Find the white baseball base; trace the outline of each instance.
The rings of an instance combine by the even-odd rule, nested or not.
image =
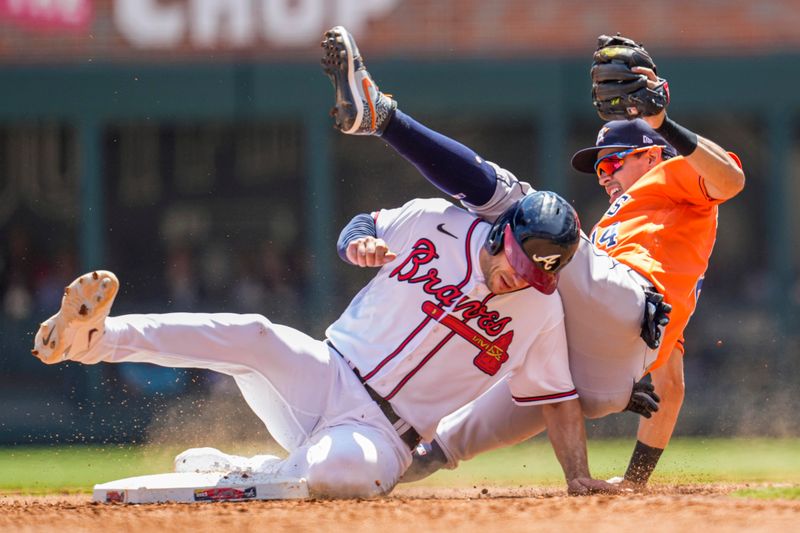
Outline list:
[[[93,493],[93,501],[104,503],[129,503],[133,504],[174,502],[179,503],[189,503],[223,501],[270,500],[289,499],[305,499],[309,497],[306,480],[283,478],[268,474],[235,472],[231,473],[170,473],[132,477],[95,485]]]

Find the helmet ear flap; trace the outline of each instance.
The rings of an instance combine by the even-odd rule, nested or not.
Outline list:
[[[496,255],[503,250],[504,238],[504,229],[510,222],[516,210],[516,209],[512,207],[502,214],[495,222],[489,232],[486,240],[484,246],[487,251],[492,256]]]

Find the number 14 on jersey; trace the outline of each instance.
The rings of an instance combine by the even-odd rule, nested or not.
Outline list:
[[[598,228],[595,228],[590,237],[593,244],[597,247],[603,249],[608,249],[616,246],[619,226],[619,221],[606,228],[602,229],[599,239],[597,237]]]

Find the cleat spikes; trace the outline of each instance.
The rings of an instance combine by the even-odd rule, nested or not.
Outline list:
[[[393,99],[381,93],[364,66],[355,41],[350,33],[343,27],[337,26],[324,33],[325,43],[322,64],[324,72],[333,83],[335,98],[335,114],[333,115],[335,127],[346,134],[363,135],[381,135],[392,116],[397,105]]]
[[[102,270],[90,272],[78,277],[64,289],[64,295],[59,311],[49,319],[41,323],[35,336],[32,354],[46,364],[54,364],[67,359],[78,360],[86,354],[104,331],[104,324],[119,288],[119,282],[113,273]]]

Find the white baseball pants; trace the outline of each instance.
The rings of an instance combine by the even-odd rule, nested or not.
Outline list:
[[[306,478],[312,496],[334,498],[375,497],[390,492],[411,462],[410,452],[379,408],[345,362],[322,341],[316,340],[293,328],[274,324],[261,315],[173,313],[169,314],[129,315],[107,318],[105,336],[86,356],[86,362],[144,362],[169,367],[210,369],[233,377],[248,404],[263,422],[272,436],[289,454],[275,472],[283,476]]]

